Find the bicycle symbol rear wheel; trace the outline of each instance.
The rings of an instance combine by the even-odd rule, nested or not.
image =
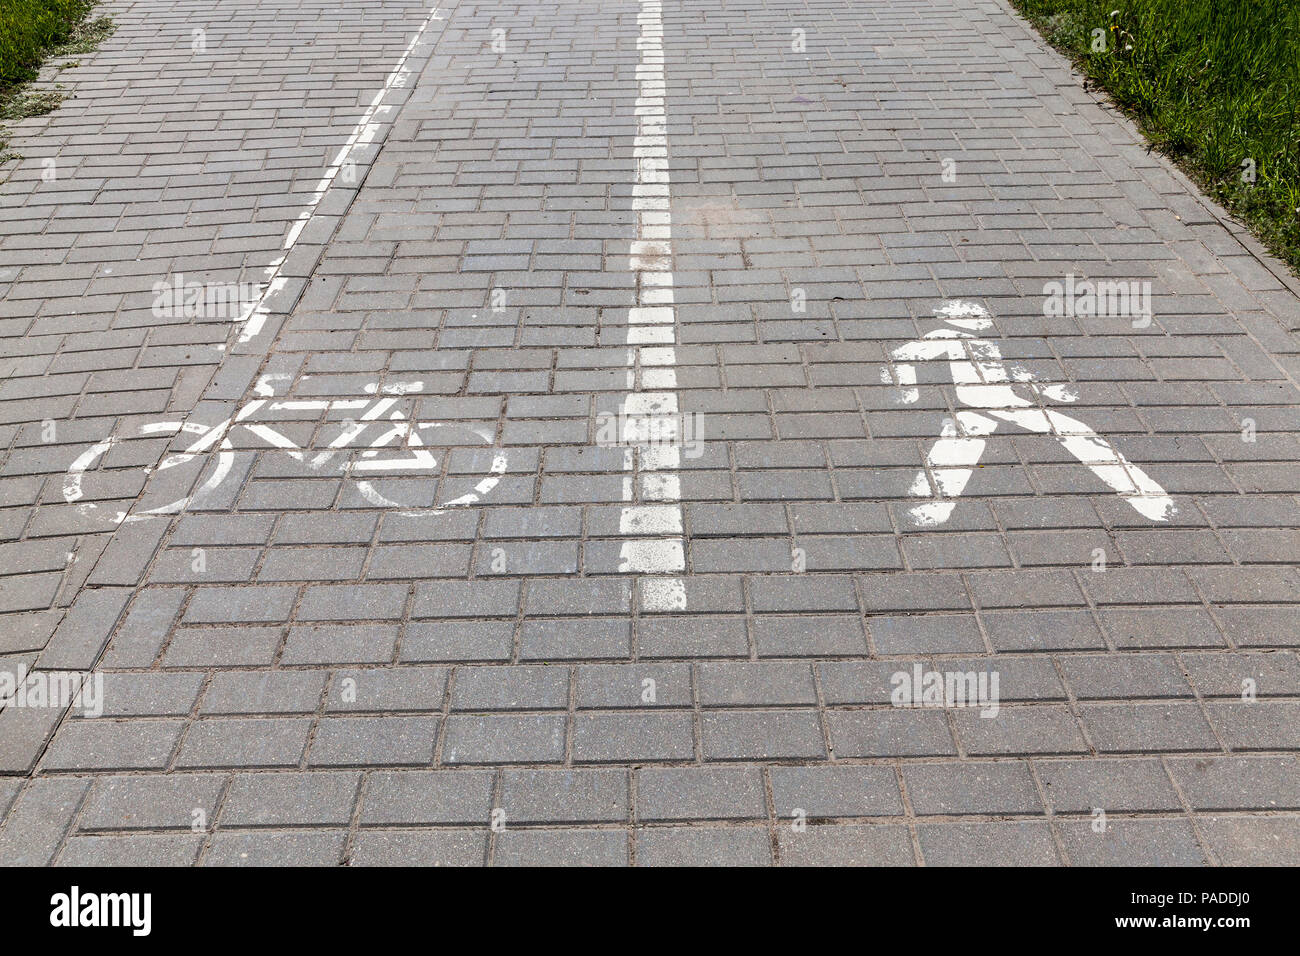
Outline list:
[[[153,507],[102,514],[105,519],[117,524],[134,522],[157,516],[177,513],[200,500],[221,484],[229,474],[234,463],[234,449],[224,434],[220,440],[212,471],[205,481],[189,494]],[[137,437],[144,438],[190,433],[200,437],[187,450],[168,454],[154,467],[144,467],[145,476],[157,474],[199,459],[206,461],[207,449],[205,439],[212,428],[195,422],[164,421],[140,425]],[[75,460],[63,478],[63,499],[70,504],[82,502],[78,507],[85,516],[101,513],[101,506],[91,501],[85,501],[84,479],[110,450],[125,439],[112,436],[90,448]]]

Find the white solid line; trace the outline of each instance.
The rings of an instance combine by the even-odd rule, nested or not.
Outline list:
[[[443,19],[437,16],[439,8],[435,6],[420,27],[343,145],[320,179],[312,196],[286,235],[280,256],[265,269],[266,288],[255,302],[245,309],[237,321],[242,324],[238,338],[240,345],[249,342],[263,329],[269,311],[266,306],[268,299],[286,285],[287,281],[281,274],[289,252],[294,247],[307,223],[354,149],[367,145],[374,140],[379,128],[374,118],[381,113],[386,113],[392,108],[382,103],[391,88],[405,87],[409,74],[406,63],[431,23]]]

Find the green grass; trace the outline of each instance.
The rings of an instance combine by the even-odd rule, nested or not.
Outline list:
[[[114,29],[110,18],[104,17],[86,22],[96,0],[0,0],[0,121],[10,121],[51,112],[62,101],[62,94],[56,90],[29,91],[24,86],[36,77],[39,66],[47,57],[73,55],[90,51]],[[0,128],[0,163],[14,156],[4,152],[6,137]]]
[[[0,0],[0,91],[34,79],[39,65],[48,51],[68,41],[76,28],[85,18],[92,6],[91,0]]]
[[[1300,0],[1011,0],[1053,44],[1071,56],[1091,80],[1140,123],[1143,133],[1158,149],[1178,162],[1205,190],[1250,225],[1263,242],[1300,272]],[[1094,31],[1105,33],[1105,51],[1094,50]],[[1248,181],[1249,161],[1253,161],[1254,182]]]

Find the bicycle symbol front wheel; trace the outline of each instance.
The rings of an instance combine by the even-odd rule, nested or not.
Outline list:
[[[471,506],[478,503],[497,486],[509,465],[504,450],[494,446],[492,433],[469,425],[426,421],[401,426],[377,438],[348,468],[362,497],[376,507],[440,514],[447,510]],[[438,468],[438,458],[433,453],[433,449],[448,453],[457,448],[473,448],[478,446],[492,454],[491,463],[481,477],[455,475],[448,468],[443,482],[474,481],[472,487],[440,502],[435,498],[432,506],[420,504],[385,485],[383,479],[358,476],[364,474],[434,470]],[[404,439],[402,443],[411,458],[380,460],[379,456],[395,436]],[[394,485],[400,479],[389,479]]]

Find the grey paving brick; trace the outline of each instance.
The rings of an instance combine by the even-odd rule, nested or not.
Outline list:
[[[1025,762],[1018,762],[932,763],[903,766],[903,777],[913,811],[917,816],[982,814],[987,815],[1018,814],[1037,814],[1045,812]]]
[[[383,766],[398,765],[427,766],[432,763],[439,722],[437,718],[387,715],[357,717],[331,716],[319,720],[308,754],[308,764],[315,766]]]
[[[62,620],[45,649],[37,659],[37,666],[44,669],[85,671],[92,668],[109,639],[109,635],[130,597],[130,590],[121,588],[101,588],[82,592]]]
[[[1088,813],[1098,808],[1111,812],[1175,811],[1181,808],[1179,797],[1161,763],[1153,759],[1105,759],[1091,758],[1084,760],[1039,760],[1035,762],[1036,771],[1049,803],[1057,813]]]
[[[761,774],[756,767],[681,767],[677,768],[644,768],[637,771],[637,819],[644,822],[687,820],[741,820],[766,818],[767,814]]]
[[[1300,692],[1300,658],[1290,653],[1255,653],[1226,653],[1182,654],[1178,661],[1195,688],[1203,697],[1234,697],[1240,700],[1248,690],[1246,680],[1254,681],[1254,691],[1257,696],[1293,696]]]
[[[1214,811],[1259,808],[1300,810],[1300,761],[1291,756],[1225,756],[1221,757],[1169,758],[1168,764],[1171,774],[1193,809]]]
[[[719,828],[695,827],[689,828],[655,827],[638,829],[635,833],[637,864],[647,866],[764,866],[772,864],[772,852],[766,828],[739,827]]]
[[[690,713],[676,711],[619,710],[621,711],[584,712],[575,716],[573,731],[573,760],[585,763],[631,763],[693,759],[695,755],[693,724]]]
[[[47,770],[93,770],[162,769],[168,764],[185,724],[183,720],[170,719],[144,720],[115,720],[107,718],[82,718],[66,721],[52,740],[41,764]]]
[[[505,812],[507,828],[512,823],[600,823],[628,820],[630,804],[627,772],[620,770],[507,770],[502,775],[500,805]]]
[[[799,711],[763,710],[737,711],[719,710],[705,713],[700,720],[705,760],[813,759],[824,757],[826,752],[820,723],[815,712],[808,710]]]
[[[57,860],[57,865],[73,867],[101,866],[105,867],[180,866],[193,865],[203,844],[203,836],[188,835],[173,835],[76,836],[68,840]]]
[[[708,662],[697,665],[700,701],[703,706],[816,705],[816,697],[811,667],[806,663],[771,661],[755,662]]]
[[[449,662],[504,661],[512,654],[514,621],[422,621],[408,623],[400,640],[399,657],[403,662]]]
[[[441,710],[447,681],[447,669],[439,667],[381,667],[335,671],[325,701],[325,711],[378,713],[391,712],[427,712]]]
[[[317,831],[308,832],[216,833],[201,862],[206,866],[332,866],[341,864],[347,835],[345,831]]]
[[[956,753],[944,713],[936,710],[861,710],[828,712],[826,718],[835,757],[883,757],[945,755]]]
[[[915,860],[910,834],[905,826],[879,825],[839,825],[810,827],[800,832],[783,828],[778,834],[778,851],[781,864],[787,866],[914,866]]]
[[[68,831],[92,781],[85,778],[46,778],[28,781],[0,829],[0,859],[8,866],[44,866],[52,860],[64,835]]]
[[[200,709],[205,714],[309,714],[317,711],[327,676],[321,671],[267,671],[227,670],[215,674],[204,694]]]
[[[489,820],[493,791],[493,773],[485,771],[382,771],[370,775],[366,786],[360,819],[361,825],[468,824],[484,824]]]
[[[650,704],[669,707],[691,706],[693,698],[691,672],[688,664],[602,664],[578,665],[576,681],[576,706],[580,709],[603,709],[640,708]]]
[[[287,717],[277,718],[223,718],[197,720],[188,729],[176,760],[177,767],[194,768],[225,768],[290,767],[298,765],[306,746],[311,720],[304,718]]]
[[[398,635],[398,627],[394,625],[310,625],[291,628],[281,656],[282,663],[290,665],[379,663],[392,659]]]
[[[922,854],[927,866],[970,866],[974,865],[1039,866],[1055,865],[1059,862],[1047,822],[1032,821],[968,823],[947,823],[921,824],[917,828]]]
[[[1107,820],[1104,832],[1096,832],[1090,821],[1062,821],[1059,825],[1066,855],[1072,864],[1078,866],[1201,866],[1208,862],[1198,843],[1191,825],[1187,820],[1123,820]]]
[[[494,866],[626,866],[629,861],[629,836],[625,831],[617,830],[571,829],[517,830],[508,828],[497,836],[492,862]]]
[[[896,775],[891,768],[880,766],[807,766],[803,767],[773,766],[769,772],[777,817],[793,820],[797,810],[802,810],[806,818],[847,818],[902,815],[903,809]]]
[[[364,830],[358,833],[353,844],[348,862],[351,866],[481,866],[486,862],[487,830],[440,830]]]
[[[985,646],[974,617],[954,615],[927,615],[923,616],[882,616],[869,618],[869,628],[877,653],[887,655],[981,652]]]
[[[570,677],[568,666],[525,665],[520,666],[502,666],[462,667],[457,669],[451,704],[453,710],[468,711],[486,711],[568,709]]]
[[[450,764],[560,763],[564,756],[566,718],[563,714],[527,715],[494,714],[485,716],[453,715],[448,718],[442,754],[443,763]]]
[[[612,618],[594,618],[590,619],[546,619],[525,621],[520,634],[520,658],[530,660],[580,660],[622,658],[629,654],[631,643],[631,625],[629,620]]]
[[[1079,700],[1099,700],[1141,698],[1165,698],[1190,697],[1192,692],[1174,656],[1166,654],[1143,654],[1139,655],[1073,655],[1060,657],[1060,666],[1073,693]]]
[[[221,822],[223,826],[247,827],[296,826],[345,826],[350,820],[360,777],[356,773],[310,772],[306,773],[274,773],[240,774],[234,777],[222,807]]]
[[[953,711],[957,732],[967,753],[971,755],[1018,755],[1085,752],[1087,748],[1069,711],[1058,705],[1045,704],[1001,708],[996,716],[984,718],[978,710],[968,709]]]
[[[198,588],[192,597],[183,617],[185,623],[203,624],[208,623],[275,623],[287,620],[296,596],[296,589],[281,586],[273,587],[258,587]]]
[[[1106,753],[1141,753],[1202,750],[1209,751],[1221,749],[1200,709],[1193,703],[1170,703],[1084,705],[1079,708],[1080,718],[1089,738],[1098,751]]]
[[[1294,815],[1282,816],[1235,816],[1199,817],[1198,825],[1218,861],[1225,866],[1294,866],[1300,859],[1300,818]]]
[[[1235,751],[1260,750],[1300,750],[1300,703],[1292,701],[1210,701],[1204,706],[1211,722],[1227,747]]]
[[[218,798],[226,778],[215,774],[181,774],[162,776],[128,776],[104,777],[97,780],[79,818],[79,829],[83,831],[176,830],[207,829],[214,817]]]

